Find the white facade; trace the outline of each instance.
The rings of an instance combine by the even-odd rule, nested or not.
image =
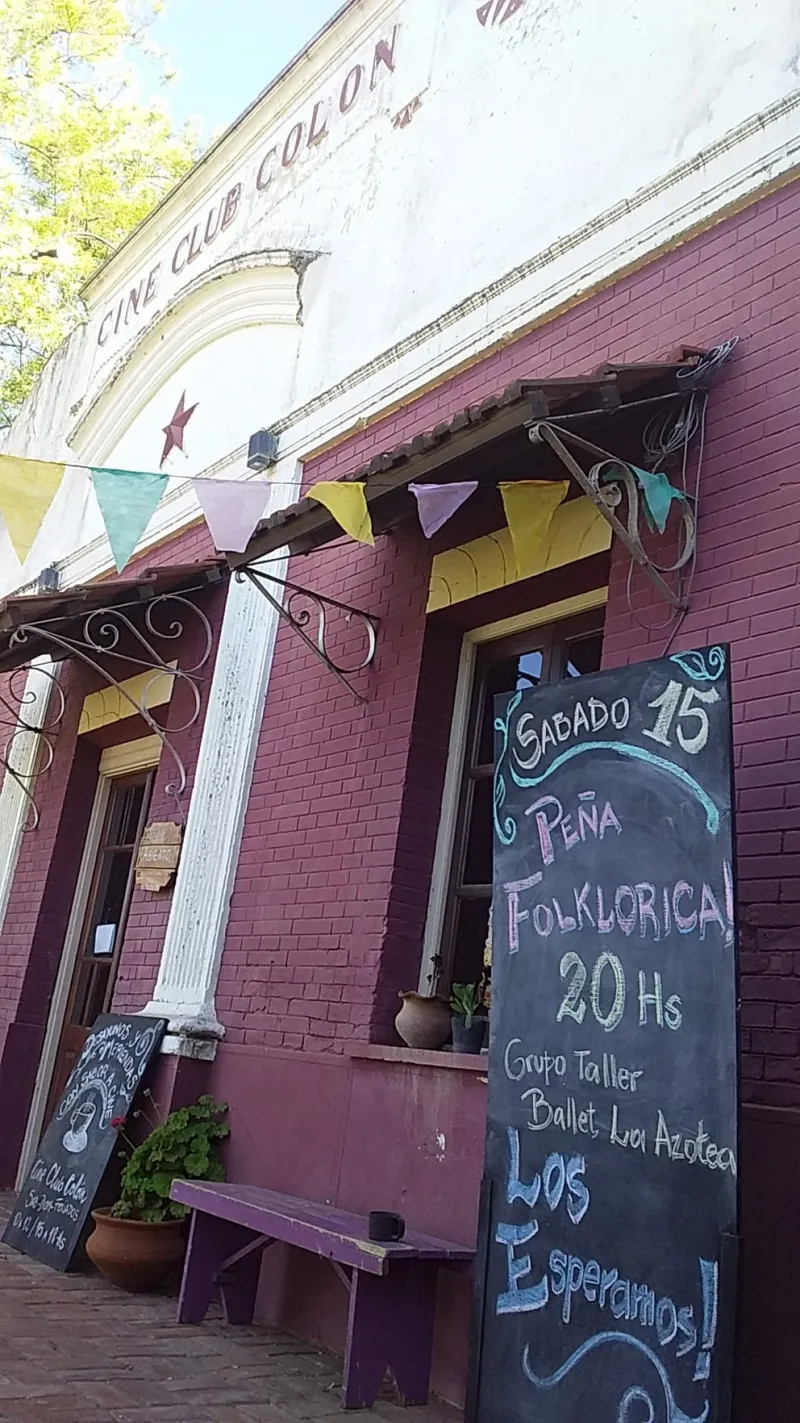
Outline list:
[[[754,0],[735,8],[719,0],[618,0],[612,7],[586,0],[353,0],[97,273],[86,290],[87,320],[50,362],[5,445],[9,452],[72,464],[23,569],[0,528],[0,595],[31,584],[44,566],[59,564],[62,588],[107,573],[113,563],[85,466],[158,470],[166,428],[181,398],[196,408],[185,430],[185,451],[173,450],[164,467],[174,476],[139,549],[178,533],[200,515],[188,476],[246,477],[247,441],[255,430],[269,426],[280,435],[280,458],[271,475],[270,510],[292,503],[308,456],[682,237],[795,171],[800,163],[800,8],[795,0]],[[177,881],[152,1010],[171,1021],[165,1050],[211,1057],[223,1028],[216,1015],[215,990],[278,619],[247,582],[231,581]],[[22,829],[13,787],[0,859],[0,907],[8,893]]]
[[[258,427],[279,425],[283,480],[273,491],[273,507],[290,502],[296,461],[647,255],[793,169],[800,155],[800,14],[795,0],[755,0],[735,8],[716,0],[700,7],[687,0],[619,0],[614,7],[578,0],[353,0],[92,279],[86,291],[88,318],[51,362],[8,439],[8,452],[81,464],[157,470],[167,424],[182,394],[197,408],[186,432],[186,453],[172,452],[165,466],[173,475],[244,475],[247,437]],[[28,584],[51,562],[62,565],[62,584],[92,579],[112,564],[87,474],[71,468],[23,570],[2,534],[0,593]],[[176,477],[144,537],[143,549],[198,516],[191,488]]]

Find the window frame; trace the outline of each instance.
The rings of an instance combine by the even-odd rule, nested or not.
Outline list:
[[[449,995],[452,984],[460,903],[464,900],[492,898],[492,886],[468,883],[465,878],[476,784],[494,775],[494,762],[483,764],[478,761],[488,673],[493,666],[515,655],[541,650],[543,660],[538,684],[545,685],[562,680],[569,645],[604,631],[606,608],[605,601],[591,609],[568,616],[531,624],[528,628],[478,642],[467,634],[464,651],[472,640],[467,673],[469,680],[463,707],[454,706],[454,719],[462,718],[461,737],[451,735],[448,761],[459,759],[455,789],[455,811],[450,829],[446,867],[442,866],[439,843],[433,875],[444,878],[445,886],[441,902],[434,906],[435,885],[431,888],[419,991]],[[431,918],[435,909],[438,917],[438,942],[431,943]]]

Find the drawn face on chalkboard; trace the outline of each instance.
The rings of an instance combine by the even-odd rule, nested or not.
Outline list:
[[[85,1150],[88,1144],[88,1134],[97,1112],[97,1103],[92,1101],[85,1101],[76,1107],[70,1119],[70,1126],[62,1139],[65,1150],[73,1154],[77,1154]]]

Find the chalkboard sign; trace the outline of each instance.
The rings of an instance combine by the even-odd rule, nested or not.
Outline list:
[[[723,1335],[731,1304],[725,1258],[738,1226],[738,1086],[729,649],[718,646],[496,698],[494,949],[486,1172],[478,1292],[478,1330],[470,1412],[481,1423],[721,1423],[730,1358]]]
[[[149,1063],[162,1038],[166,1025],[164,1020],[133,1016],[102,1015],[97,1019],[39,1147],[2,1238],[10,1246],[63,1272],[69,1269],[77,1251],[99,1187],[116,1146],[117,1134],[112,1122],[127,1115]]]

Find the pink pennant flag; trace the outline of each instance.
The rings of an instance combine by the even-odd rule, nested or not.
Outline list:
[[[409,484],[408,488],[416,497],[420,522],[425,537],[429,539],[443,526],[478,488],[478,481],[443,484]]]
[[[269,485],[259,481],[195,479],[194,484],[195,494],[202,509],[217,551],[241,553],[245,552],[250,539],[265,511],[269,494]]]

